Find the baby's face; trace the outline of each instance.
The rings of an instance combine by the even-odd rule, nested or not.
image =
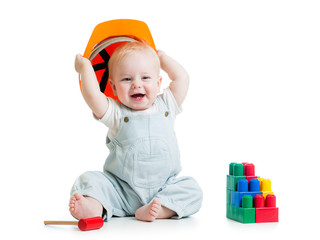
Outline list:
[[[128,107],[135,110],[145,110],[151,107],[155,100],[160,90],[161,80],[159,67],[156,63],[154,57],[150,51],[140,51],[138,52],[133,52],[126,56],[114,67],[110,81],[110,83],[113,89],[114,95],[118,97],[121,102]]]

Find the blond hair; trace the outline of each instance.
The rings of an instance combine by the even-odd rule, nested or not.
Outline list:
[[[112,74],[112,71],[115,65],[116,65],[123,59],[127,56],[135,52],[139,52],[148,51],[153,54],[152,55],[156,64],[160,72],[160,61],[158,56],[155,50],[148,45],[144,43],[140,42],[130,42],[122,45],[117,48],[112,55],[109,60],[108,64],[109,72],[109,76],[113,75]]]

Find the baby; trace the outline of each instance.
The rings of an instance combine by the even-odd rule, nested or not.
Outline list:
[[[176,177],[181,170],[179,150],[173,127],[176,115],[181,112],[181,106],[186,96],[189,83],[189,78],[187,73],[181,65],[161,51],[156,52],[145,43],[137,42],[124,44],[116,49],[109,61],[109,82],[112,88],[114,95],[118,97],[121,103],[105,96],[101,91],[92,66],[89,60],[79,55],[75,58],[75,69],[80,74],[83,97],[91,109],[95,117],[109,128],[107,143],[110,153],[104,165],[103,172],[90,171],[83,174],[76,180],[71,191],[71,198],[69,204],[70,213],[77,219],[98,216],[102,216],[106,222],[113,216],[135,216],[138,220],[151,222],[157,219],[186,217],[195,213],[200,209],[202,201],[202,192],[196,181],[190,177]],[[164,89],[163,94],[159,94],[162,80],[160,73],[160,68],[164,70],[172,81],[168,88]]]

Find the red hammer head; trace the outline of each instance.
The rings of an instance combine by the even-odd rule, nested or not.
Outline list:
[[[84,218],[79,220],[78,225],[79,229],[83,231],[98,229],[102,227],[104,223],[103,219],[100,217],[94,217],[92,218]]]

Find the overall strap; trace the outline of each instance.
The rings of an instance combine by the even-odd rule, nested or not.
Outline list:
[[[157,106],[159,110],[159,112],[165,112],[169,111],[168,107],[163,98],[163,97],[162,93],[161,95],[158,95],[155,101],[155,103]]]

